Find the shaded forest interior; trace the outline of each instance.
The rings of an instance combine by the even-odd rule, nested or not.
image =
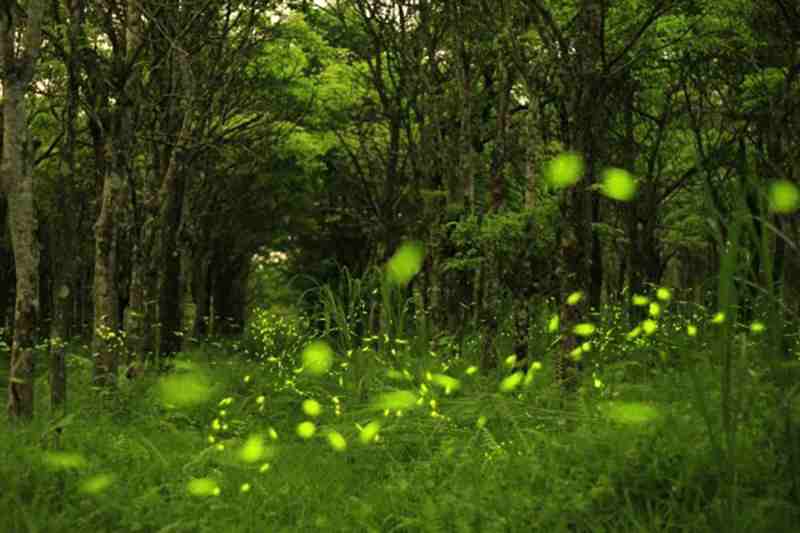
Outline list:
[[[0,471],[0,531],[257,531],[268,530],[371,531],[791,531],[800,518],[800,126],[800,7],[795,0],[113,0],[7,0],[0,7],[0,385],[7,391]]]

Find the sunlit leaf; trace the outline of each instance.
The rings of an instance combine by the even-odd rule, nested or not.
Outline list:
[[[556,188],[563,188],[571,186],[575,184],[581,179],[584,169],[584,165],[582,157],[576,153],[568,152],[560,155],[549,162],[545,170],[545,174],[547,179],[552,186]]]
[[[602,191],[604,195],[614,200],[623,201],[630,201],[635,197],[638,186],[636,180],[625,170],[618,168],[608,168],[603,173]]]
[[[776,180],[771,183],[769,190],[769,207],[772,212],[780,214],[787,214],[792,213],[800,207],[800,191],[795,184],[787,180]]]
[[[387,274],[392,281],[400,285],[405,285],[421,270],[425,255],[425,249],[421,242],[410,242],[401,245],[389,261],[387,265]]]
[[[333,351],[329,345],[323,341],[314,341],[305,348],[302,355],[303,368],[305,372],[313,375],[320,376],[328,372],[332,366],[333,360]]]

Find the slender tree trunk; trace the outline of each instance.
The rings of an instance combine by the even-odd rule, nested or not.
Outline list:
[[[0,71],[2,75],[4,120],[1,176],[8,203],[8,215],[16,274],[16,293],[14,339],[11,352],[8,388],[8,412],[11,419],[30,419],[33,415],[33,355],[38,314],[39,290],[39,247],[36,235],[37,223],[32,172],[27,144],[28,136],[25,96],[32,79],[41,43],[41,26],[44,10],[44,0],[33,0],[28,3],[25,31],[22,36],[17,35],[17,15],[12,8],[0,13]]]

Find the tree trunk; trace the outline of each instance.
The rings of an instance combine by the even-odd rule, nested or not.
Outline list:
[[[36,235],[37,226],[32,171],[29,160],[27,119],[25,96],[32,79],[41,43],[41,26],[44,10],[44,0],[33,0],[28,3],[24,35],[18,35],[16,11],[8,8],[0,13],[0,69],[3,91],[3,117],[2,180],[8,203],[8,215],[16,275],[16,293],[14,338],[11,352],[8,388],[8,412],[11,419],[30,419],[33,415],[33,354],[38,314],[39,292],[39,247]]]

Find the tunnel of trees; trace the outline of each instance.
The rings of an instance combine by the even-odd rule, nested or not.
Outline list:
[[[794,0],[332,0],[328,2],[257,0],[9,0],[0,6],[0,56],[2,151],[0,213],[0,322],[10,418],[32,418],[35,376],[48,373],[53,407],[64,405],[69,343],[90,346],[94,385],[112,390],[128,366],[162,367],[191,341],[240,336],[254,307],[261,266],[273,258],[301,290],[363,276],[386,261],[406,240],[424,243],[426,257],[407,294],[439,336],[477,334],[486,347],[480,367],[488,371],[503,362],[489,346],[505,334],[510,345],[523,344],[541,309],[579,290],[586,294],[580,313],[619,304],[631,328],[645,316],[629,297],[669,285],[681,301],[712,306],[719,300],[720,266],[733,245],[740,251],[733,273],[742,317],[754,317],[770,306],[760,299],[766,289],[780,292],[786,319],[800,311],[799,215],[770,208],[764,192],[774,183],[795,195],[800,163],[800,8]],[[623,202],[600,193],[608,172],[634,177],[637,193]],[[559,188],[546,179],[554,164],[578,164],[577,185]],[[792,337],[786,334],[775,349],[784,354]],[[735,230],[743,212],[753,224]],[[323,305],[309,296],[306,311]]]

